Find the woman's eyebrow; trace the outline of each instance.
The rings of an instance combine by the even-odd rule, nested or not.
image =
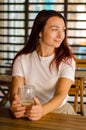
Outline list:
[[[51,25],[53,26],[49,26],[52,28],[53,27],[59,28],[59,26]]]
[[[53,27],[59,28],[59,26],[51,25],[53,26],[49,26],[52,28]],[[63,26],[64,30],[66,27],[67,26]]]

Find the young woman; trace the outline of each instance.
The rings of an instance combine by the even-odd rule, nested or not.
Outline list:
[[[65,20],[63,16],[59,13],[57,11],[51,10],[42,10],[37,15],[33,25],[31,33],[27,42],[23,49],[16,55],[13,61],[12,77],[12,81],[11,102],[11,110],[13,114],[16,118],[21,118],[25,113],[29,119],[32,120],[38,120],[42,118],[42,117],[50,112],[58,112],[68,114],[75,114],[75,113],[71,105],[67,103],[68,92],[71,86],[74,81],[75,67],[75,59],[71,50],[69,47],[67,40],[67,33]],[[27,108],[27,110],[25,107],[20,105],[18,95],[17,96],[19,83],[20,81],[21,85],[27,84],[35,86],[35,91],[34,104],[31,108]]]

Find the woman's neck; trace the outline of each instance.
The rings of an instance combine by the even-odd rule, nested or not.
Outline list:
[[[54,52],[54,48],[50,47],[39,46],[37,49],[38,56],[39,55],[43,57],[47,57],[53,54]]]

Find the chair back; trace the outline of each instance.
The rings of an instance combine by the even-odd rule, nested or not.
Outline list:
[[[6,104],[9,100],[10,93],[11,85],[12,77],[9,75],[0,75],[0,106],[5,106]]]
[[[84,91],[85,87],[84,86],[84,77],[77,77],[79,76],[75,77],[75,82],[71,87],[69,91],[69,95],[72,96],[74,96],[74,109],[77,114],[78,112],[82,114],[83,116],[84,114],[84,100],[83,102],[84,95]],[[82,71],[86,70],[86,59],[77,59],[76,62],[76,70],[82,70]],[[80,97],[80,111],[78,111],[78,97]]]
[[[78,102],[79,90],[80,90],[79,85],[79,79],[75,79],[75,82],[71,87],[68,93],[70,95],[68,96],[73,96],[74,98],[74,100],[73,103],[74,101],[73,105],[75,112],[78,113]]]

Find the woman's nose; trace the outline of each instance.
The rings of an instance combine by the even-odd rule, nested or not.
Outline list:
[[[59,30],[57,34],[57,37],[62,38],[64,37],[64,33],[63,32]]]
[[[61,38],[59,37],[61,37],[61,32],[59,30],[57,33],[57,37]]]

